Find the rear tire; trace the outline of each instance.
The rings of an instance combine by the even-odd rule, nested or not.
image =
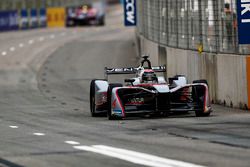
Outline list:
[[[112,110],[111,112],[112,108],[112,100],[111,102],[112,98],[112,92],[113,88],[117,87],[121,87],[123,86],[122,84],[114,83],[113,84],[109,84],[107,95],[108,108],[107,112],[107,116],[108,120],[114,120],[119,119],[119,118],[113,115],[112,114]]]
[[[95,98],[95,81],[99,80],[103,80],[101,79],[95,79],[91,81],[90,86],[90,112],[92,117],[102,116],[102,113],[96,113],[96,109]]]
[[[105,17],[103,15],[102,17],[98,19],[98,25],[100,26],[104,26],[105,24]]]
[[[208,86],[209,86],[207,80],[203,79],[201,80],[195,80],[193,81],[194,85],[196,83],[203,83],[207,85]]]
[[[211,111],[210,113],[210,111],[206,113],[205,114],[204,109],[200,110],[195,111],[196,118],[197,117],[206,117],[210,116]],[[204,80],[196,80],[192,82],[195,83],[204,83],[205,84],[209,87],[207,80],[202,79]],[[201,94],[204,93],[200,91],[203,91],[199,89],[195,91],[197,91],[197,94]]]

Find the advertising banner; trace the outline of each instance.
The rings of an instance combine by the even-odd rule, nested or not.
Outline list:
[[[46,9],[45,8],[41,8],[39,12],[39,27],[46,27],[47,26],[47,22]]]
[[[37,28],[38,26],[38,17],[37,10],[35,9],[31,9],[30,12],[30,27],[33,28]]]
[[[24,9],[23,8],[20,12],[20,14],[19,25],[20,29],[28,29],[29,27],[29,22],[28,11]]]
[[[250,32],[249,34],[250,26],[250,0],[237,0],[237,10],[238,24],[238,28],[239,44],[250,44]]]
[[[136,6],[136,0],[124,0],[124,22],[125,26],[136,26],[137,24],[136,9],[137,11]]]
[[[0,31],[14,30],[18,29],[18,12],[16,11],[0,11]]]
[[[66,12],[65,14],[65,8],[48,8],[47,11],[47,26],[50,27],[64,27],[65,25],[65,18],[66,20],[65,16]]]

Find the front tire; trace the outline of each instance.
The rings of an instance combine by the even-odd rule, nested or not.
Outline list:
[[[199,110],[195,111],[196,118],[197,117],[209,117],[211,113],[210,111],[206,113],[204,113],[204,110]]]
[[[97,116],[96,111],[95,96],[95,81],[97,80],[92,80],[90,86],[90,109],[91,115],[92,117],[96,117]]]
[[[109,84],[107,95],[108,108],[107,112],[107,116],[108,120],[115,120],[119,118],[113,115],[112,114],[112,92],[113,88],[117,87],[121,87],[124,85],[120,84],[116,84],[117,83],[113,84]]]

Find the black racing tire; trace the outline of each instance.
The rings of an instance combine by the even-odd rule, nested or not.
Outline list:
[[[202,110],[196,110],[195,113],[196,117],[206,117],[210,116],[211,112],[204,113],[204,112],[203,108]],[[207,80],[203,79],[204,80],[196,80],[192,82],[194,83],[203,83],[207,85],[209,87]],[[198,93],[199,95],[199,91],[198,89]]]
[[[206,113],[205,114],[203,110],[198,110],[196,111],[195,112],[196,117],[209,117],[211,113],[210,111]]]
[[[67,28],[71,27],[75,27],[76,25],[76,24],[74,20],[66,20],[66,27],[69,27]]]
[[[95,98],[95,81],[99,80],[103,80],[101,79],[95,79],[91,81],[90,86],[90,112],[92,117],[102,116],[101,115],[101,113],[96,113],[96,109]]]
[[[203,79],[201,80],[194,80],[193,83],[203,83],[207,85],[208,86],[209,86],[207,80]]]
[[[107,93],[107,99],[108,105],[107,116],[108,120],[115,120],[119,119],[118,117],[114,116],[111,114],[112,102],[111,100],[112,96],[112,92],[113,88],[117,87],[121,87],[124,85],[117,83],[111,83],[113,84],[109,84],[109,85]]]
[[[98,19],[98,25],[100,26],[104,26],[105,24],[105,17],[104,16]]]
[[[91,115],[92,117],[96,117],[97,115],[95,111],[96,110],[95,99],[95,81],[97,80],[92,80],[90,84],[90,109]]]

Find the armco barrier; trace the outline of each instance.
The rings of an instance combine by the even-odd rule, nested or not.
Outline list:
[[[31,9],[30,12],[30,21],[29,25],[30,23],[30,28],[37,28],[38,26],[38,17],[37,10],[35,9]]]
[[[48,8],[47,11],[47,26],[50,27],[64,27],[65,25],[65,8]]]
[[[45,8],[41,8],[39,12],[39,27],[46,27],[47,26],[47,22],[46,9]]]
[[[19,12],[15,11],[11,10],[13,11],[0,11],[0,31],[14,30],[18,29],[18,13]]]
[[[19,28],[22,29],[28,29],[29,27],[29,22],[28,11],[26,9],[22,9],[20,12],[19,23]]]

